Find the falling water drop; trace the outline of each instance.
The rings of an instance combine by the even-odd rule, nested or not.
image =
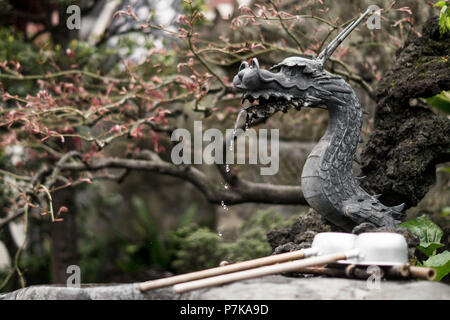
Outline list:
[[[233,130],[233,133],[231,137],[230,144],[230,148],[229,146],[230,151],[233,151],[234,147],[234,140],[236,137],[237,130],[240,123],[240,120],[243,114],[247,112],[245,109],[242,109],[239,113],[235,122]],[[246,121],[245,126],[246,124],[246,130],[248,129],[248,125]]]
[[[231,171],[229,166],[230,165],[226,164],[226,172],[229,173]]]
[[[229,187],[226,183],[224,186],[224,189],[228,190],[229,188]]]
[[[227,206],[224,202],[225,201],[221,201],[221,205],[224,210],[228,211],[228,207]]]
[[[223,235],[219,230],[218,235],[220,237],[224,236]]]

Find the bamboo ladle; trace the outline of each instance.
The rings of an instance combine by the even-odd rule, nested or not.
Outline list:
[[[218,267],[190,273],[154,280],[143,282],[139,284],[139,290],[144,291],[165,287],[182,283],[236,272],[260,267],[294,260],[298,260],[314,256],[319,254],[335,253],[341,251],[349,250],[353,247],[356,236],[348,233],[334,232],[323,232],[315,236],[312,248],[303,249],[291,252],[274,255],[245,261]]]
[[[293,272],[303,268],[315,266],[320,266],[339,261],[340,260],[346,260],[355,257],[359,254],[359,250],[355,249],[350,251],[339,253],[326,254],[326,255],[308,258],[308,259],[292,261],[262,267],[228,274],[224,274],[210,278],[203,279],[184,283],[180,283],[174,286],[173,290],[177,293],[181,293],[202,288],[228,283],[236,281],[250,279],[270,275],[286,272]]]
[[[174,291],[178,293],[221,284],[273,274],[284,272],[296,271],[303,268],[324,265],[349,258],[354,258],[357,251],[353,250],[357,236],[353,234],[336,232],[325,232],[315,235],[311,249],[319,257],[311,257],[307,259],[287,262],[262,267],[228,274],[224,274],[210,278],[203,279],[195,281],[180,283],[174,286]]]
[[[188,273],[170,277],[154,280],[143,282],[139,284],[139,289],[142,291],[146,291],[169,286],[184,282],[186,282],[235,272],[283,262],[301,259],[316,255],[319,251],[313,248],[310,248],[284,253],[236,263],[195,272]]]
[[[184,283],[180,283],[174,286],[174,292],[179,293],[222,284],[286,272],[296,272],[309,267],[320,266],[336,262],[363,265],[398,266],[408,264],[407,255],[407,246],[406,241],[403,236],[395,233],[364,233],[355,238],[353,249],[346,252],[334,253],[326,252],[335,250],[339,247],[339,243],[334,245],[320,240],[327,239],[321,234],[317,234],[313,242],[313,248],[318,248],[321,253],[329,253],[324,255],[303,260],[287,262],[229,274]],[[431,278],[430,270],[419,270],[413,267],[410,273],[423,278],[427,275]]]

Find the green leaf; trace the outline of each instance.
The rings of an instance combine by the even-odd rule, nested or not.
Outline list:
[[[441,172],[450,173],[450,167],[440,167],[442,168],[438,168],[437,171],[437,172]]]
[[[194,203],[189,207],[183,215],[180,222],[179,227],[186,227],[192,224],[194,221],[195,216],[198,208],[197,204]]]
[[[450,215],[450,208],[449,206],[445,206],[447,207],[442,208],[441,217],[444,217]]]
[[[448,12],[447,14],[448,6],[446,5],[442,7],[440,14],[439,24],[440,26],[440,34],[443,35],[445,34],[449,31],[447,27]]]
[[[446,2],[444,1],[440,1],[435,4],[433,5],[436,7],[441,7],[446,6]]]
[[[419,245],[417,248],[429,257],[431,256],[435,253],[436,249],[440,248],[444,246],[445,245],[440,243],[434,242],[430,243],[426,247]]]
[[[423,265],[426,267],[431,267],[435,269],[437,273],[436,279],[434,280],[439,281],[443,278],[449,273],[450,273],[450,252],[446,250],[446,251],[443,252],[439,254],[435,255],[424,261]]]
[[[447,113],[448,114],[450,114],[450,92],[448,91],[442,91],[441,93],[432,97],[426,99],[430,105],[438,109]]]
[[[418,236],[420,240],[420,245],[417,247],[428,256],[432,255],[436,249],[443,246],[440,242],[443,232],[427,215],[423,215],[419,217],[405,222],[398,226],[406,228]]]

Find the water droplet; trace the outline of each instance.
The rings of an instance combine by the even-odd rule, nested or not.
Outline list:
[[[238,129],[240,122],[240,120],[244,113],[246,113],[246,109],[242,109],[239,113],[235,122],[232,136],[231,136],[229,148],[230,151],[233,151],[234,147],[234,138],[236,138],[237,129]],[[248,127],[248,125],[246,121],[246,130]]]
[[[220,232],[218,232],[218,236],[221,237],[224,235]]]
[[[228,211],[228,207],[227,206],[224,202],[225,201],[221,201],[221,205],[224,210]]]
[[[224,186],[224,189],[228,190],[229,188],[229,187],[226,183]]]
[[[229,173],[230,172],[230,168],[228,164],[226,164],[226,172]]]

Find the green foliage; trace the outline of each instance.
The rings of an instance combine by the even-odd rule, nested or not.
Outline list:
[[[216,233],[209,230],[208,228],[202,227],[193,224],[187,227],[182,227],[170,234],[169,239],[172,245],[171,253],[173,254],[174,258],[171,266],[175,270],[181,272],[187,272],[207,268],[216,267],[222,261],[226,254],[221,237]]]
[[[405,222],[399,225],[400,227],[404,227],[408,229],[419,237],[420,243],[418,247],[428,258],[427,260],[423,261],[422,265],[428,267],[434,268],[437,272],[436,282],[440,280],[450,273],[450,252],[446,250],[438,254],[436,253],[438,248],[445,246],[440,243],[443,233],[441,229],[434,223],[431,220],[427,215],[423,215],[419,217]]]
[[[96,204],[82,209],[84,216],[82,220],[91,219],[85,229],[80,246],[81,259],[80,266],[83,271],[82,282],[96,282],[108,280],[107,275],[125,273],[131,276],[152,267],[161,270],[169,270],[174,263],[171,262],[178,253],[174,247],[176,238],[188,238],[189,245],[193,245],[185,250],[199,252],[197,245],[203,245],[212,250],[203,253],[204,257],[210,256],[218,249],[214,244],[214,237],[218,238],[217,234],[211,232],[205,233],[206,227],[193,227],[198,205],[192,204],[181,217],[178,229],[169,233],[169,236],[162,232],[162,228],[152,216],[142,198],[136,197],[131,197],[131,203],[134,209],[130,219],[130,223],[131,229],[125,235],[123,228],[118,227],[104,212],[112,212],[124,199],[119,194],[98,198]],[[108,232],[99,233],[93,230],[98,223],[98,218],[108,226]],[[185,259],[181,251],[181,260]],[[204,260],[198,265],[205,265]],[[98,211],[92,208],[103,208]],[[97,217],[94,221],[91,217]]]
[[[441,167],[443,168],[438,168],[437,171],[439,172],[450,173],[450,167]]]
[[[203,12],[208,10],[208,8],[205,3],[205,0],[184,0],[182,1],[183,11],[188,14],[192,11],[190,10],[194,11],[198,10],[203,11]]]
[[[399,225],[400,226],[408,229],[419,237],[420,243],[418,249],[428,256],[431,256],[436,250],[444,245],[440,243],[441,237],[442,239],[443,232],[427,215],[423,215],[419,217],[405,222]]]
[[[162,240],[162,236],[156,223],[151,216],[146,207],[142,199],[133,196],[132,202],[136,210],[138,217],[135,221],[135,228],[140,233],[143,240],[141,244],[146,250],[150,259],[149,263],[156,264],[165,267],[168,265],[168,259]],[[140,251],[138,244],[133,244],[133,247],[127,249],[131,255]]]
[[[60,70],[67,70],[72,69],[75,65],[78,69],[95,72],[104,70],[108,71],[115,70],[111,64],[119,61],[116,50],[100,47],[92,47],[85,42],[74,39],[70,42],[68,48],[64,49],[58,44],[53,44],[50,40],[40,47],[31,42],[27,42],[24,38],[23,33],[11,28],[0,27],[0,62],[8,61],[13,61],[20,62],[20,73],[33,75],[40,74],[44,74],[57,71],[54,66],[57,65]],[[33,94],[40,89],[33,80],[14,80],[2,79],[3,84],[10,94],[16,94],[22,96],[29,94]],[[71,54],[69,55],[67,49],[70,50]]]
[[[445,217],[450,215],[450,206],[445,206],[447,207],[442,208],[441,215],[441,217]]]
[[[97,235],[92,232],[88,232],[90,233],[81,239],[79,247],[80,253],[80,269],[82,270],[81,279],[82,283],[90,283],[101,282],[103,278],[104,280],[103,273],[105,273],[105,268],[110,266],[112,263],[111,259],[117,253],[112,251],[117,247],[114,244],[114,240],[108,235]]]
[[[440,33],[442,36],[448,32],[450,31],[450,12],[448,6],[448,0],[438,1],[434,6],[436,7],[440,7],[441,8],[439,21]]]
[[[450,252],[446,250],[446,251],[443,252],[439,254],[432,256],[422,263],[426,267],[431,267],[435,269],[437,273],[435,281],[439,281],[443,278],[448,274],[450,273]]]
[[[233,262],[242,261],[269,255],[271,252],[271,248],[267,240],[266,235],[268,231],[281,228],[287,227],[291,225],[297,217],[295,216],[289,219],[284,218],[276,212],[273,208],[269,208],[268,210],[257,210],[241,228],[241,233],[237,240],[228,244],[227,245],[227,255],[226,260]]]
[[[0,27],[0,62],[9,61],[20,61],[22,67],[24,71],[34,74],[40,74],[45,72],[40,62],[45,60],[45,57],[42,52],[38,50],[31,44],[24,41],[22,32],[18,32],[11,28]],[[10,81],[2,81],[8,89],[10,93],[15,94],[24,95],[30,92],[33,92],[34,82],[30,80],[31,81],[21,81],[19,85],[12,87],[7,86]]]
[[[0,10],[3,12],[7,12],[11,10],[12,8],[12,7],[8,0],[0,0]]]
[[[161,229],[148,211],[143,200],[137,197],[132,197],[131,202],[133,209],[127,231],[120,227],[106,212],[113,212],[124,200],[120,193],[103,197],[99,196],[93,202],[79,210],[84,213],[80,220],[80,225],[84,225],[80,243],[80,266],[83,271],[82,282],[92,282],[107,281],[110,274],[133,274],[149,267],[167,269],[169,265],[169,259],[164,242],[164,238]],[[98,232],[98,228],[102,228],[101,224],[107,224],[107,232]],[[99,194],[99,190],[95,190],[96,185],[91,185],[92,192]]]
[[[450,114],[450,91],[442,91],[441,93],[432,97],[426,99],[429,104],[434,107],[448,114]]]
[[[247,260],[269,255],[271,254],[271,247],[267,241],[266,234],[267,232],[261,228],[255,227],[243,233],[236,241],[223,244],[226,249],[226,256],[225,260],[232,262],[235,262]]]
[[[256,211],[242,227],[242,230],[248,230],[257,227],[262,229],[267,232],[274,229],[290,226],[294,221],[296,217],[293,217],[289,219],[286,219],[277,213],[274,208],[268,208],[270,209]]]
[[[179,224],[180,227],[185,227],[189,226],[194,223],[195,214],[196,214],[198,207],[198,205],[194,203],[188,208],[181,219],[180,223]]]
[[[225,260],[231,262],[243,261],[268,255],[272,252],[266,238],[266,234],[269,230],[290,226],[295,218],[289,219],[285,219],[281,216],[273,209],[256,211],[240,229],[240,233],[235,241],[226,241],[215,232],[203,227],[193,224],[179,228],[169,235],[169,241],[171,244],[173,259],[172,268],[177,272],[186,272],[219,266],[220,262]]]

